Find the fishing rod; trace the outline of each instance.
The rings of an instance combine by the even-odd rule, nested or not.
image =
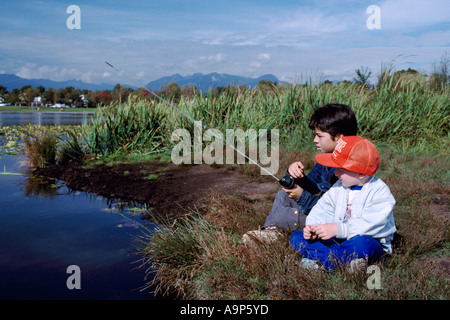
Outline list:
[[[284,187],[289,189],[293,188],[296,184],[313,194],[320,192],[320,191],[305,175],[301,178],[293,178],[288,172],[283,178],[279,179],[273,174],[265,168],[249,157],[236,148],[230,143],[225,139],[215,134],[214,130],[210,130],[211,134],[217,139],[225,143],[238,153],[242,155],[252,163],[256,165],[261,169],[265,171]],[[184,116],[195,124],[200,125],[199,122],[194,119],[186,113],[178,108],[168,101],[155,93],[144,85],[134,79],[130,77],[125,73],[117,68],[107,61],[105,61],[106,64],[120,74],[137,85],[138,87],[146,89],[149,93],[175,110]],[[208,130],[208,128],[206,125],[202,125],[203,129]]]

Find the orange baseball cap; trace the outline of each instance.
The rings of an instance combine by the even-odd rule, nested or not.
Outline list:
[[[318,163],[327,167],[342,168],[351,171],[367,175],[372,175],[377,171],[379,163],[379,153],[374,144],[364,138],[357,136],[343,136],[338,142],[332,154],[326,153],[317,154],[315,158]]]

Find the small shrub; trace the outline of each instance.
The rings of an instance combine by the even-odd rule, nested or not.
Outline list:
[[[42,168],[56,163],[56,151],[58,140],[56,136],[51,134],[43,134],[39,137],[29,137],[24,140],[24,148],[23,152],[25,155],[28,161],[33,167]]]

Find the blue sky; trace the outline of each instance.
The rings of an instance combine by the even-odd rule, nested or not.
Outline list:
[[[279,79],[294,82],[303,82],[310,77],[334,80],[352,79],[356,69],[366,65],[376,75],[382,66],[394,61],[397,69],[413,68],[428,73],[446,51],[450,54],[450,2],[446,0],[335,1],[265,0],[252,1],[214,0],[116,1],[83,1],[79,0],[61,1],[40,1],[34,0],[0,1],[0,73],[12,73],[25,78],[44,78],[58,81],[75,79],[93,83],[130,83],[103,62],[108,61],[142,84],[172,74],[190,75],[196,72],[206,73],[215,72],[255,77],[268,73],[276,75]],[[80,9],[81,29],[68,29],[66,23],[71,14],[65,12],[70,5],[77,5]],[[366,11],[371,4],[380,7],[381,29],[369,29],[366,24],[370,15]]]

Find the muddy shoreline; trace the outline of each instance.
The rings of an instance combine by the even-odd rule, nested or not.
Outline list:
[[[141,163],[109,165],[98,165],[91,168],[84,167],[80,162],[70,162],[65,165],[58,165],[35,169],[32,174],[62,180],[68,188],[113,199],[120,199],[124,201],[135,201],[153,208],[159,214],[173,218],[185,215],[191,208],[201,212],[205,211],[212,197],[229,196],[238,196],[253,200],[275,194],[279,188],[277,182],[251,182],[246,176],[227,167],[212,167],[204,164],[200,165],[178,166],[171,163],[155,161]]]

